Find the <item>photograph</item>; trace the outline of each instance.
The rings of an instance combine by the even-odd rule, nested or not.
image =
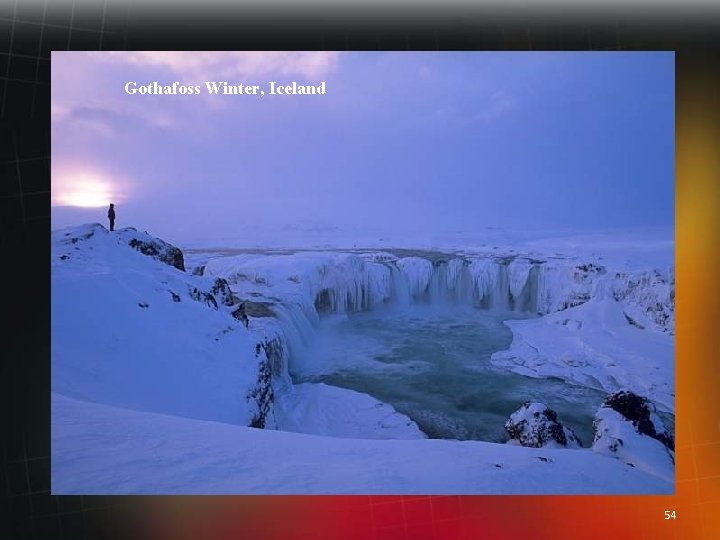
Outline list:
[[[52,495],[674,495],[675,488],[675,53],[671,51],[498,52],[420,51],[53,51],[51,56],[50,143],[50,482]]]

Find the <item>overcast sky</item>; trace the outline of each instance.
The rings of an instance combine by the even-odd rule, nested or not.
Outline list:
[[[53,228],[88,221],[106,222],[104,205],[111,200],[117,205],[118,226],[132,225],[162,237],[178,240],[229,235],[244,224],[322,225],[379,230],[450,231],[487,227],[596,229],[613,227],[672,226],[674,219],[674,54],[645,52],[577,53],[136,53],[52,52],[52,152]],[[266,90],[268,81],[312,83],[326,82],[326,96],[168,96],[126,95],[126,82],[203,85],[208,80],[261,85]]]

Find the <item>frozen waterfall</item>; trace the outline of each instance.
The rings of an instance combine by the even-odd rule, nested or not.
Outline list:
[[[613,272],[595,263],[582,263],[564,258],[546,258],[539,260],[517,255],[454,255],[438,253],[404,256],[386,252],[300,252],[290,253],[253,253],[213,258],[205,266],[205,275],[225,278],[237,297],[265,304],[266,311],[276,316],[266,324],[277,326],[283,341],[285,370],[291,357],[306,348],[313,336],[321,315],[353,313],[375,309],[381,306],[405,306],[416,305],[459,306],[506,313],[544,315],[581,305],[595,298],[610,298],[623,303],[627,317],[671,334],[674,330],[674,275],[672,271]]]

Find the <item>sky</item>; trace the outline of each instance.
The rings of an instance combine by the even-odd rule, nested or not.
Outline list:
[[[471,231],[489,227],[586,230],[637,227],[672,227],[674,223],[674,56],[672,52],[489,53],[485,52],[101,52],[55,51],[52,56],[52,229],[93,221],[105,223],[107,203],[115,202],[118,227],[131,226],[180,243],[232,236],[237,231],[259,226],[268,230],[307,229],[434,232]],[[310,96],[194,95],[127,95],[124,85],[128,82],[201,85],[206,81],[256,84],[267,90],[269,81],[317,85],[324,80],[327,94]]]

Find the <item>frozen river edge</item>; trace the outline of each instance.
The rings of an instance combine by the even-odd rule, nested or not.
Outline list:
[[[203,329],[196,324],[199,308],[213,307],[199,305],[210,302],[200,294],[213,283],[213,279],[220,274],[214,269],[205,267],[205,276],[192,277],[186,274],[182,276],[175,275],[173,270],[158,264],[157,262],[145,257],[137,258],[140,254],[133,250],[123,250],[131,238],[143,235],[127,230],[116,236],[108,236],[97,228],[89,230],[92,234],[83,240],[89,240],[80,249],[81,253],[74,253],[78,243],[65,238],[65,244],[54,242],[53,249],[57,248],[57,257],[53,257],[53,264],[58,266],[58,272],[53,267],[53,307],[54,311],[53,324],[53,346],[54,353],[53,364],[53,389],[59,396],[53,398],[53,423],[55,427],[56,407],[59,416],[62,409],[70,408],[80,415],[72,424],[79,427],[86,425],[81,414],[83,403],[93,401],[137,413],[135,420],[140,421],[143,415],[163,414],[175,417],[177,421],[200,422],[222,422],[226,424],[234,424],[233,429],[248,430],[250,434],[258,432],[252,428],[246,428],[241,426],[253,425],[261,419],[265,428],[272,428],[275,414],[267,404],[273,404],[277,400],[268,398],[267,394],[262,395],[259,373],[268,380],[273,379],[273,390],[279,399],[288,388],[289,381],[283,375],[283,363],[289,353],[287,350],[278,350],[271,345],[281,333],[290,342],[293,338],[292,332],[300,328],[304,322],[296,320],[298,314],[287,311],[276,319],[262,316],[252,310],[266,304],[291,301],[286,305],[295,305],[301,310],[305,309],[301,296],[313,291],[302,290],[305,286],[315,287],[328,285],[327,279],[334,280],[338,275],[333,275],[332,266],[339,264],[344,270],[360,268],[371,265],[387,265],[387,253],[365,254],[361,256],[354,254],[322,253],[309,255],[314,269],[303,266],[302,259],[296,261],[289,265],[276,261],[266,269],[260,268],[255,264],[256,271],[252,280],[236,278],[225,272],[223,278],[229,283],[233,294],[239,297],[252,299],[249,312],[251,324],[248,332],[232,327],[231,334],[227,334],[228,325],[222,317],[217,305],[222,295],[215,291],[215,306],[214,319]],[[147,362],[132,363],[127,361],[127,355],[140,352],[146,357],[152,357],[153,346],[167,355],[158,344],[142,339],[142,346],[134,350],[122,350],[123,344],[117,345],[118,336],[128,336],[127,331],[115,332],[104,329],[94,333],[99,340],[92,342],[99,347],[107,337],[105,345],[111,344],[110,349],[117,351],[124,370],[115,365],[88,365],[88,359],[97,352],[91,350],[92,346],[81,338],[88,330],[89,321],[83,321],[81,313],[97,314],[103,302],[99,301],[97,306],[91,301],[86,301],[88,286],[95,292],[95,300],[103,300],[102,296],[112,296],[103,299],[112,302],[124,302],[130,297],[138,297],[138,301],[134,303],[132,309],[128,308],[126,313],[130,326],[134,326],[133,320],[138,317],[145,317],[144,322],[140,319],[137,326],[133,328],[135,337],[142,337],[147,331],[147,324],[149,320],[155,321],[152,326],[157,329],[164,319],[167,323],[168,309],[185,310],[185,295],[179,293],[183,288],[187,289],[189,280],[198,284],[194,291],[190,287],[189,294],[195,302],[195,306],[188,306],[188,330],[192,329],[196,336],[204,335],[208,339],[215,335],[224,336],[213,340],[220,345],[205,344],[193,341],[188,335],[179,339],[185,342],[183,346],[179,344],[176,353],[175,363],[167,362],[149,366]],[[176,372],[176,366],[185,364],[184,356],[189,340],[193,347],[203,349],[202,355],[211,361],[215,354],[219,354],[218,358],[226,356],[231,351],[236,358],[249,344],[256,354],[250,356],[254,359],[256,367],[252,367],[252,363],[238,373],[237,366],[229,363],[224,369],[229,376],[226,384],[208,379],[206,371],[207,363],[199,363],[193,368],[199,377],[194,378],[195,387],[181,405],[177,399],[177,391],[188,386],[183,379],[188,375],[186,371]],[[384,293],[404,295],[405,291],[392,290],[392,280],[383,286],[382,279],[386,272],[369,275],[360,275],[360,281],[354,278],[345,283],[341,282],[334,283],[336,294],[338,290],[337,286],[348,287],[339,294],[326,298],[335,309],[344,303],[344,309],[360,306],[370,307],[374,301],[381,300]],[[557,312],[573,315],[566,320],[574,322],[553,322],[551,318],[548,323],[560,327],[565,331],[569,328],[578,330],[591,329],[600,312],[596,309],[587,309],[594,298],[577,306],[565,308]],[[501,280],[501,286],[515,292],[511,298],[513,302],[527,306],[528,292],[533,288],[527,286],[527,278],[533,271],[532,262],[528,264],[515,264],[514,270],[509,272],[507,281]],[[635,331],[646,330],[652,321],[652,314],[645,318],[632,309],[643,304],[639,302],[625,302],[623,312],[612,315],[621,315],[624,319],[614,318]],[[398,266],[407,266],[412,269],[407,273],[413,278],[408,280],[408,294],[414,294],[413,288],[422,289],[422,277],[427,268],[425,264],[405,256],[406,261]],[[467,288],[469,283],[462,274],[466,265],[455,264],[455,270],[446,273],[442,276],[449,285],[452,279],[456,279],[455,284],[444,289],[440,287],[435,292],[441,295],[456,294],[458,286]],[[54,430],[53,456],[56,457],[55,444],[56,440],[59,448],[64,449],[58,456],[58,463],[66,463],[61,468],[66,468],[67,464],[61,456],[72,454],[80,449],[71,447],[74,437],[68,438],[68,434],[62,428],[58,433]],[[536,375],[545,376],[542,370],[537,368],[549,363],[540,361],[536,358],[526,366],[523,362],[518,363],[516,359],[498,357],[497,362],[509,361],[513,364],[512,369],[523,369],[533,370]],[[590,375],[602,384],[614,384],[625,387],[623,375],[632,380],[632,370],[626,371],[622,374],[616,371],[612,378],[604,379],[598,378],[597,372]],[[497,452],[506,452],[510,455],[516,452],[529,452],[534,449],[517,448],[512,450],[506,445],[491,445],[491,443],[473,443],[481,445],[498,446]],[[402,443],[424,445],[432,441],[367,441],[367,444],[393,445]],[[526,488],[514,488],[525,493],[540,492],[544,489],[553,489],[547,486],[543,488],[529,480]],[[672,400],[656,399],[662,395],[662,388],[657,384],[649,388],[657,394],[653,398],[659,405],[666,404],[672,405]],[[596,291],[597,283],[582,283],[571,289],[571,294],[583,294],[581,288],[589,286]],[[249,389],[248,396],[255,392],[251,399],[238,399],[237,390],[244,385]],[[71,317],[58,326],[55,325],[56,314],[69,315],[76,314],[75,318]],[[264,492],[262,488],[245,486],[238,486],[238,492]],[[240,261],[235,257],[233,263],[236,267],[239,262],[243,265],[243,270],[247,269],[248,257],[260,257],[257,255],[243,255],[245,260]],[[81,261],[84,272],[68,263],[68,257]],[[612,325],[607,325],[603,314],[600,328],[602,332],[613,331]],[[598,459],[617,461],[616,459],[598,455],[590,452],[577,451]],[[74,231],[68,238],[84,237],[88,235],[88,230]],[[582,488],[582,492],[628,492],[624,491],[602,490],[596,491],[589,483],[586,490]],[[564,361],[567,371],[578,373],[577,367],[582,367]],[[112,411],[107,410],[90,415],[102,417],[107,412],[107,420],[116,414]],[[605,353],[596,346],[589,358],[594,358]],[[650,329],[655,335],[668,337],[672,335],[657,329]],[[312,274],[319,268],[323,269],[319,281],[312,283],[316,276]],[[314,307],[318,294],[324,288],[318,290],[310,297],[312,303],[310,307]],[[61,394],[80,402],[71,407],[68,401],[63,399]],[[391,482],[396,486],[395,492],[403,492],[405,479],[400,484]],[[584,366],[590,366],[597,371],[601,366],[587,360]],[[326,492],[317,486],[305,486],[313,492]],[[141,376],[141,380],[130,383],[134,371]],[[92,439],[95,444],[102,446],[103,436]],[[577,313],[573,311],[584,306],[589,314]],[[558,314],[553,312],[539,319],[518,322],[535,322],[549,316]],[[288,320],[293,321],[294,330],[288,326],[283,329],[283,323],[287,324]],[[293,482],[287,482],[287,492],[293,492]],[[363,492],[363,488],[356,486],[348,492]],[[641,364],[642,354],[634,357],[637,365]],[[303,457],[298,455],[297,467],[302,467]],[[630,324],[627,319],[629,310],[632,314],[631,317],[635,324]],[[169,450],[174,446],[169,437],[166,444]],[[248,284],[255,289],[251,291],[242,289]],[[273,288],[275,283],[281,283],[285,288]],[[523,341],[534,347],[534,343],[528,338]],[[191,360],[188,356],[188,362],[197,362],[197,354]],[[283,437],[292,437],[297,436],[286,432]],[[462,445],[466,443],[447,441],[447,443]],[[492,287],[498,285],[490,283],[490,297],[493,291]],[[546,297],[543,301],[551,302],[556,300]],[[71,304],[76,304],[73,310],[66,309]],[[71,294],[83,291],[86,296]],[[293,344],[287,343],[285,349],[291,349]],[[578,492],[567,486],[570,491],[557,491],[560,492]],[[586,334],[591,337],[597,334],[592,331]],[[481,482],[476,484],[482,493],[485,488],[480,488]],[[631,275],[626,283],[634,283]],[[366,491],[369,492],[388,492],[379,487],[380,491]],[[525,274],[525,283],[518,277]],[[208,392],[215,394],[208,401]],[[176,295],[183,298],[182,302],[175,299]],[[289,275],[281,275],[288,270],[292,270]],[[264,344],[259,350],[254,344]],[[274,489],[281,489],[276,486],[267,492],[275,492]],[[498,493],[505,492],[497,485]],[[413,482],[408,480],[407,487],[412,486]],[[178,333],[171,333],[177,340]],[[487,273],[487,267],[479,271]],[[243,420],[243,408],[247,411]],[[560,452],[576,452],[561,449]],[[153,381],[160,382],[160,385],[152,384]],[[53,478],[55,478],[55,467],[53,467]],[[227,257],[223,263],[230,263]],[[510,351],[516,346],[514,341]],[[333,259],[329,265],[326,260]],[[129,390],[134,383],[133,392]],[[433,279],[432,272],[428,280]],[[189,484],[187,488],[194,492]],[[63,237],[58,234],[58,241]],[[474,289],[478,282],[472,284]],[[91,253],[88,247],[96,252]],[[398,425],[391,422],[387,425]],[[546,463],[540,459],[535,461]],[[309,260],[306,253],[305,261]],[[153,389],[155,394],[149,394]],[[347,492],[345,491],[329,491],[333,492]],[[583,384],[580,380],[574,381]],[[642,330],[638,325],[644,326]],[[78,303],[78,298],[83,299]],[[170,302],[166,307],[165,302]],[[459,484],[457,489],[462,489]],[[379,258],[385,259],[379,262]],[[618,292],[613,290],[611,294]],[[217,351],[212,347],[218,347]],[[556,372],[552,376],[558,376]],[[60,421],[58,425],[64,425]],[[215,492],[211,488],[209,492]],[[431,490],[424,492],[436,492]],[[74,301],[70,302],[71,296]],[[507,262],[502,263],[508,266]]]

